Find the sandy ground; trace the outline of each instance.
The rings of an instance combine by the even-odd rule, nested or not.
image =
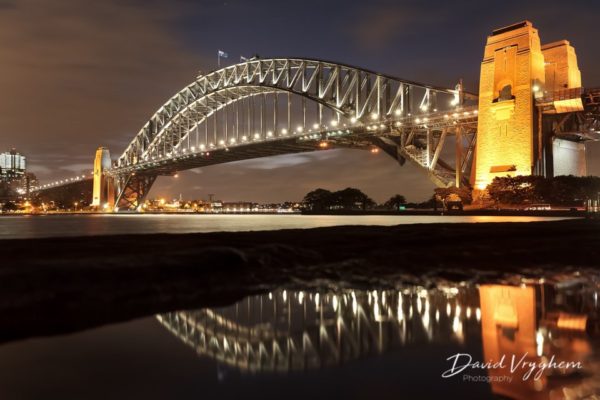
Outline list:
[[[416,283],[429,287],[445,281],[492,281],[516,273],[539,277],[548,272],[565,272],[583,269],[600,270],[600,221],[582,220],[568,220],[555,222],[403,225],[391,227],[352,226],[298,230],[172,235],[163,234],[0,241],[2,257],[0,287],[0,342],[36,335],[56,334],[173,310],[228,304],[250,294],[267,291],[276,287],[336,290],[346,287],[363,288],[387,288]]]

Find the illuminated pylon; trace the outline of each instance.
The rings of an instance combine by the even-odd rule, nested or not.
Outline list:
[[[114,206],[114,187],[113,178],[106,173],[111,167],[111,162],[109,150],[103,147],[99,147],[96,152],[94,163],[93,178],[93,193],[92,206],[99,209],[112,210]]]

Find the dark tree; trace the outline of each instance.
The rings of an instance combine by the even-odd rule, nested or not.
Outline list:
[[[337,208],[348,210],[359,209],[364,210],[368,208],[371,208],[377,204],[364,193],[358,189],[354,188],[347,188],[342,190],[334,192],[332,195],[333,197],[333,205]]]
[[[327,210],[331,207],[333,198],[333,194],[328,190],[320,188],[312,191],[305,195],[303,202],[308,209],[315,211],[323,211]]]
[[[406,199],[403,195],[397,194],[396,194],[384,203],[384,205],[386,208],[398,211],[401,205],[405,205],[407,202],[406,203]]]
[[[5,202],[2,207],[2,211],[6,212],[9,211],[16,211],[18,210],[18,206],[13,202],[10,201],[6,202]]]
[[[493,181],[487,188],[489,195],[496,203],[511,204],[521,204],[541,202],[562,205],[571,205],[580,204],[588,199],[596,199],[600,190],[600,177],[591,176],[585,177],[577,177],[571,176],[559,176],[552,178],[547,178],[535,176],[497,177]]]
[[[466,186],[462,186],[459,188],[454,187],[442,188],[438,188],[434,189],[435,195],[441,200],[449,201],[449,200],[458,196],[463,204],[472,204],[472,189]]]
[[[542,200],[536,190],[536,182],[542,178],[535,176],[522,176],[510,177],[496,177],[488,187],[488,192],[492,200],[497,203],[508,204],[520,204],[536,202]]]

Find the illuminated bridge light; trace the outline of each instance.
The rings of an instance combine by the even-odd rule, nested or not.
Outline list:
[[[216,163],[233,161],[239,156],[233,157],[242,144],[252,144],[260,151],[264,143],[264,150],[277,149],[283,153],[306,150],[307,139],[313,150],[337,147],[337,142],[347,138],[349,143],[363,143],[371,153],[376,153],[372,136],[394,136],[394,141],[399,138],[401,132],[410,129],[412,133],[398,143],[411,159],[430,171],[436,183],[445,185],[452,181],[467,181],[465,176],[450,176],[451,171],[441,170],[441,158],[450,156],[436,151],[438,140],[426,144],[427,150],[414,143],[424,144],[425,130],[432,129],[436,132],[448,129],[449,138],[456,130],[451,113],[461,122],[461,134],[472,138],[477,118],[462,117],[477,114],[471,106],[473,99],[466,93],[466,109],[447,106],[459,103],[459,90],[428,87],[343,66],[331,65],[305,60],[302,64],[290,63],[284,68],[280,60],[262,60],[255,63],[241,82],[233,76],[239,73],[235,66],[221,70],[222,80],[212,80],[218,76],[209,74],[199,76],[192,85],[209,88],[199,98],[191,99],[187,91],[179,94],[158,110],[150,125],[146,124],[118,162],[115,174],[127,173],[135,169],[140,173],[175,169],[171,165],[209,148],[208,140],[212,137],[211,149],[218,149],[219,153],[233,149],[231,156],[212,160]],[[308,72],[320,67],[325,74],[338,69],[340,73],[358,77],[357,85],[367,91],[358,98],[345,86],[334,79],[319,92],[311,80],[309,91],[288,84],[298,71],[298,64]],[[265,99],[267,105],[273,99],[275,105],[261,108],[261,113],[248,114],[242,109],[242,125],[237,117],[239,101],[252,100],[257,93],[263,95],[264,76],[269,76],[268,82],[273,85],[273,92],[290,91],[292,103],[286,109],[277,102],[277,97]],[[224,106],[225,121],[215,117],[211,110],[219,91],[226,89],[228,93],[227,99],[218,100],[218,107]],[[425,161],[426,150],[431,154],[441,154],[440,159]],[[474,146],[478,141],[464,139],[462,147]],[[418,106],[414,119],[408,111],[413,103]],[[152,142],[147,145],[148,126],[152,126]],[[403,89],[410,89],[411,97],[408,105]],[[161,149],[166,149],[171,153],[158,155]],[[203,138],[207,139],[206,146],[199,146]],[[216,83],[212,88],[203,84],[208,82]],[[299,139],[293,143],[285,135]],[[297,110],[301,100],[305,108]],[[281,76],[276,80],[271,80],[270,76]],[[153,166],[149,159],[158,161]],[[320,103],[319,109],[311,107]],[[247,114],[251,118],[246,125]],[[269,91],[264,97],[273,95]],[[274,69],[266,74],[267,68]]]

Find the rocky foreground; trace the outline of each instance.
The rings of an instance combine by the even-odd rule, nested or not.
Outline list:
[[[388,288],[409,284],[434,285],[446,281],[492,281],[514,273],[536,276],[587,269],[600,269],[600,221],[567,220],[554,222],[402,225],[393,227],[351,226],[298,230],[172,235],[167,234],[19,240],[0,240],[2,259],[0,266],[0,342],[35,335],[55,334],[172,310],[228,304],[250,294],[268,291],[276,287],[338,290],[345,287],[364,288]]]

